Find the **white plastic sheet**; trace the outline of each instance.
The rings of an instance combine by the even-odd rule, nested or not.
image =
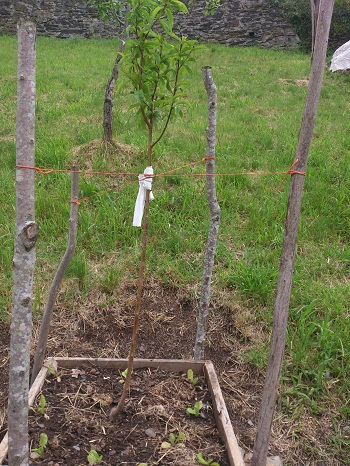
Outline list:
[[[344,70],[350,69],[350,41],[348,41],[336,50],[332,58],[330,68],[329,68],[331,71]]]
[[[134,211],[133,226],[141,227],[144,210],[145,199],[146,195],[146,190],[150,190],[150,200],[154,199],[152,192],[152,181],[153,169],[150,165],[145,169],[144,174],[139,175],[139,189]]]

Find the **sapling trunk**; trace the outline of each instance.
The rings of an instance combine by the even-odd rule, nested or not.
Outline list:
[[[31,385],[33,384],[42,366],[44,360],[50,326],[51,319],[56,297],[64,275],[74,253],[76,245],[78,210],[78,193],[79,189],[78,184],[78,167],[73,167],[72,170],[71,195],[71,201],[69,225],[69,232],[67,249],[57,270],[50,288],[41,323],[37,347],[35,354],[33,368],[31,378]]]
[[[23,168],[16,168],[16,228],[14,246],[14,274],[13,297],[11,328],[8,411],[8,432],[9,446],[8,457],[10,466],[27,466],[29,461],[28,436],[28,401],[31,335],[32,327],[32,294],[34,270],[36,258],[36,251],[35,246],[39,228],[35,222],[34,195],[34,171]],[[35,166],[35,126],[36,52],[35,48],[36,40],[36,25],[29,21],[21,21],[18,25],[18,73],[17,96],[16,137],[16,165]]]
[[[203,67],[202,71],[204,82],[208,97],[208,115],[207,138],[207,144],[206,181],[206,185],[209,209],[210,209],[210,225],[205,259],[202,280],[202,287],[197,320],[197,332],[194,350],[194,359],[201,359],[204,355],[204,348],[206,336],[206,326],[209,309],[210,296],[212,273],[214,262],[218,233],[220,222],[220,208],[218,204],[216,196],[215,177],[215,161],[216,129],[217,107],[217,94],[215,85],[210,67]]]
[[[315,40],[308,91],[295,159],[298,163],[295,168],[298,173],[293,174],[291,180],[286,219],[285,224],[285,232],[280,265],[274,311],[272,336],[266,378],[263,393],[252,460],[252,466],[265,466],[271,429],[277,396],[278,386],[284,353],[288,315],[296,251],[298,226],[304,181],[304,177],[301,173],[306,171],[308,157],[317,111],[325,65],[329,32],[333,8],[333,0],[320,0],[317,15]]]
[[[127,372],[123,388],[122,394],[117,406],[111,409],[109,416],[111,420],[115,420],[119,413],[119,412],[123,410],[128,391],[130,387],[132,371],[133,371],[133,364],[135,357],[141,310],[141,305],[144,277],[144,272],[146,260],[146,254],[148,233],[149,207],[150,192],[148,189],[146,193],[144,213],[144,218],[142,242],[142,251],[139,272],[136,306],[134,319],[132,339],[128,362]]]

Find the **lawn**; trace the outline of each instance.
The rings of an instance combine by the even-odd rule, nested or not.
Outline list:
[[[280,184],[293,161],[307,89],[310,57],[302,53],[243,48],[231,48],[208,43],[199,51],[189,82],[188,98],[192,103],[182,118],[172,121],[164,138],[156,147],[153,159],[154,173],[161,173],[203,159],[206,149],[207,100],[201,76],[201,67],[210,64],[218,90],[217,173],[228,175],[217,177],[217,194],[222,213],[212,290],[214,299],[232,306],[232,319],[242,339],[251,341],[250,349],[241,353],[242,360],[263,369],[266,364],[274,298],[283,235],[289,180]],[[107,296],[125,281],[137,279],[141,231],[131,225],[137,190],[135,181],[146,165],[147,135],[137,117],[128,108],[129,97],[126,92],[115,96],[114,133],[119,150],[106,149],[101,143],[104,89],[119,45],[113,40],[58,40],[39,37],[37,43],[36,166],[67,170],[77,161],[81,170],[133,172],[136,177],[80,176],[80,198],[94,196],[80,203],[77,249],[65,277],[76,286],[67,288],[66,305],[73,305],[78,294],[81,301],[95,299],[97,308],[102,295]],[[328,414],[333,428],[328,445],[341,464],[349,464],[349,428],[350,318],[350,196],[349,183],[350,149],[349,115],[350,109],[350,76],[330,73],[326,70],[304,189],[284,370],[279,409],[295,420],[305,408],[316,418]],[[191,299],[198,298],[209,220],[204,178],[191,176],[157,177],[154,182],[155,199],[151,204],[147,275],[161,283],[186,291]],[[16,104],[17,43],[15,37],[0,36],[0,154],[2,162],[0,173],[0,227],[2,246],[0,253],[0,320],[7,321],[10,315],[14,222],[15,128]],[[36,173],[36,219],[40,227],[33,306],[35,318],[40,317],[51,281],[66,247],[69,211],[70,174],[54,172],[46,175]],[[204,163],[199,163],[174,173],[204,173]]]

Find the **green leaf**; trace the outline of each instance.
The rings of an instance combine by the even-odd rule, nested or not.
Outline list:
[[[165,32],[168,34],[171,32],[171,26],[167,21],[163,19],[159,19],[159,23],[164,31]]]
[[[103,458],[103,456],[98,454],[99,453],[95,450],[90,450],[89,455],[88,453],[87,459],[92,465],[96,465],[101,463]]]
[[[55,374],[58,372],[58,365],[57,361],[53,359],[51,362],[51,363],[48,367],[48,371],[52,374],[54,375]]]
[[[205,460],[201,452],[197,455],[197,459],[199,463],[205,466],[220,466],[219,463],[216,462],[212,459]]]
[[[143,104],[145,99],[144,92],[141,90],[135,90],[133,93],[136,98],[138,103],[141,104]]]
[[[200,453],[197,455],[197,459],[199,463],[205,466],[208,466],[208,462],[204,459],[202,453]]]
[[[41,394],[38,407],[37,408],[37,412],[41,414],[43,414],[45,413],[46,403],[46,399],[44,395],[42,394]]]
[[[188,14],[188,9],[186,5],[182,2],[178,0],[172,0],[171,3],[172,6],[178,11],[184,12],[184,13]]]
[[[163,8],[163,6],[157,6],[159,7],[155,8],[151,14],[151,20],[154,21],[154,20],[158,14]]]
[[[46,446],[48,442],[48,437],[46,433],[41,433],[40,435],[39,444],[42,448],[46,447]]]
[[[168,442],[164,441],[163,443],[162,441],[161,448],[166,449],[167,449],[171,448],[172,444]]]
[[[182,99],[178,100],[176,100],[176,105],[180,105],[191,106],[191,104],[188,100]],[[198,379],[191,379],[193,380],[197,380],[198,382]]]
[[[194,406],[194,408],[187,408],[186,412],[190,414],[192,414],[196,416],[196,417],[199,416],[201,410],[203,405],[202,401],[197,401]]]
[[[170,25],[170,28],[173,29],[173,25],[174,21],[173,15],[171,11],[172,10],[167,9],[166,12],[167,18]]]

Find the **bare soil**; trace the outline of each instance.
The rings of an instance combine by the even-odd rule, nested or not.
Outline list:
[[[121,386],[119,374],[105,374],[97,370],[72,377],[71,373],[63,374],[61,382],[51,380],[44,393],[47,398],[47,414],[57,426],[49,427],[46,419],[31,411],[31,433],[34,447],[38,446],[39,433],[45,431],[49,436],[48,452],[53,453],[52,459],[39,460],[39,464],[57,465],[64,464],[75,466],[85,464],[88,446],[101,451],[105,465],[136,465],[142,461],[157,461],[164,455],[159,465],[177,464],[186,465],[197,464],[195,456],[201,450],[205,456],[218,460],[221,466],[227,465],[212,419],[209,400],[205,391],[193,389],[184,376],[155,373],[151,371],[136,372],[127,406],[117,423],[117,428],[108,421],[109,403],[116,403]],[[127,283],[115,292],[108,294],[95,289],[84,296],[73,283],[66,282],[65,287],[60,294],[53,319],[47,356],[127,358],[129,353],[135,303],[135,287]],[[213,299],[208,328],[208,345],[205,358],[213,361],[237,438],[241,447],[248,453],[252,451],[263,383],[263,372],[243,361],[240,355],[251,347],[253,340],[261,336],[261,325],[240,308],[221,297],[220,302]],[[148,281],[145,287],[142,304],[142,316],[136,357],[143,358],[192,359],[196,327],[196,303],[190,298],[191,293]],[[342,465],[347,463],[336,459],[328,447],[332,429],[331,419],[325,414],[315,419],[304,409],[294,421],[280,407],[275,416],[269,454],[281,456],[285,465],[311,466]],[[9,324],[3,322],[0,326],[2,336],[0,346],[0,441],[6,430]],[[184,432],[186,436],[185,447],[176,446],[163,451],[160,446],[171,431],[175,433]],[[201,396],[206,407],[205,418],[194,419],[182,413]],[[35,321],[33,335],[33,349],[37,337],[38,325]],[[74,302],[66,296],[76,290]],[[206,443],[208,439],[214,440],[210,446]],[[182,417],[174,416],[178,409]],[[136,424],[141,428],[133,432]],[[55,456],[60,449],[62,456]]]
[[[103,465],[135,465],[141,463],[168,465],[198,465],[196,456],[200,451],[205,458],[212,458],[219,462],[221,466],[228,466],[212,412],[210,396],[205,388],[205,382],[203,378],[194,387],[184,374],[180,375],[152,369],[136,370],[133,375],[133,384],[126,406],[115,422],[109,421],[108,414],[113,404],[117,402],[122,389],[121,376],[114,371],[96,368],[65,370],[58,380],[51,376],[42,390],[47,404],[44,417],[32,410],[30,417],[30,435],[33,440],[34,446],[38,445],[40,433],[45,432],[50,439],[43,458],[38,459],[40,464],[51,465],[73,464],[78,465],[86,465],[88,452],[93,449],[103,456]],[[202,401],[203,407],[198,417],[186,413],[186,407],[192,407],[196,401]],[[168,440],[171,432],[175,435],[174,445]],[[179,433],[183,433],[186,438],[176,442]]]

